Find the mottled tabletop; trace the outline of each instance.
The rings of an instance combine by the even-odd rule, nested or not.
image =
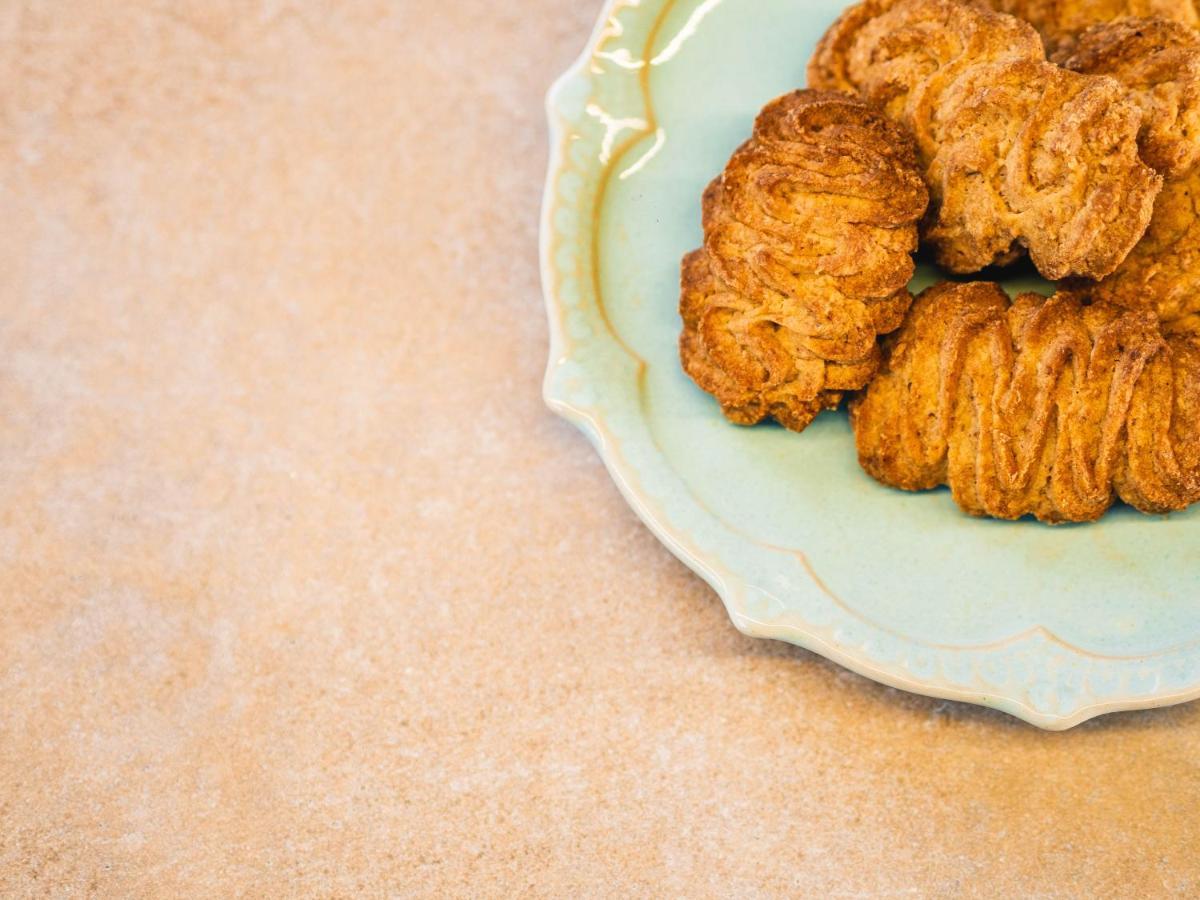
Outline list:
[[[1190,894],[1200,892],[1200,705],[1105,717],[1063,734],[1045,733],[994,712],[887,690],[802,650],[738,635],[714,594],[655,541],[627,508],[584,438],[545,409],[539,393],[547,340],[536,260],[537,211],[547,154],[542,92],[582,47],[597,10],[596,0],[292,2],[283,0],[101,0],[70,4],[15,2],[0,11],[0,731],[0,895],[154,897],[450,895],[731,895]]]

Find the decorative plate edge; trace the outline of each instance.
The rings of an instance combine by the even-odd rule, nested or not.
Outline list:
[[[1080,703],[1060,713],[1044,709],[1008,692],[964,688],[951,683],[916,679],[862,656],[862,651],[824,638],[816,628],[785,615],[767,620],[756,618],[746,607],[748,591],[759,590],[735,573],[719,568],[688,547],[688,542],[666,523],[666,517],[637,485],[632,468],[597,409],[588,410],[571,402],[556,377],[562,365],[571,359],[565,325],[569,312],[556,290],[557,269],[553,258],[554,216],[560,207],[557,180],[564,170],[566,137],[572,132],[559,98],[573,80],[588,78],[588,69],[606,29],[616,12],[639,4],[638,0],[606,0],[588,41],[577,59],[555,80],[546,95],[545,105],[549,128],[549,157],[540,217],[539,246],[540,271],[549,330],[549,354],[543,381],[543,399],[551,410],[579,429],[591,442],[624,499],[655,537],[717,593],[736,628],[747,636],[785,641],[816,653],[866,678],[906,692],[993,708],[1047,731],[1063,731],[1107,713],[1171,706],[1200,698],[1200,682],[1175,692],[1130,694]],[[1038,627],[1011,639],[1014,644],[1034,634],[1054,637]],[[1082,662],[1086,654],[1066,644],[1064,655]],[[1141,659],[1146,663],[1161,654],[1152,654]],[[1089,700],[1082,692],[1079,701]]]

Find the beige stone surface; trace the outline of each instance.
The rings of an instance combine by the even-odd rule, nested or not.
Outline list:
[[[0,8],[0,812],[0,897],[731,895],[1190,894],[1200,893],[1200,705],[1106,718],[1064,734],[1045,734],[998,714],[886,690],[803,651],[739,636],[712,593],[638,525],[582,436],[544,410],[539,390],[547,340],[536,267],[537,206],[546,159],[541,93],[584,43],[595,0],[293,2],[280,0],[17,0]]]

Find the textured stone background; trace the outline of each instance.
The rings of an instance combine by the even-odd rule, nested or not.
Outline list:
[[[1200,705],[1106,718],[1065,734],[1043,734],[996,713],[899,694],[795,649],[740,637],[713,596],[637,523],[582,437],[545,411],[538,392],[546,345],[534,246],[545,155],[541,93],[584,43],[597,0],[273,2],[269,0],[16,0],[0,9],[0,750],[0,896],[343,896],[384,893],[754,895],[799,888],[831,896],[985,893],[1193,893],[1200,891]]]

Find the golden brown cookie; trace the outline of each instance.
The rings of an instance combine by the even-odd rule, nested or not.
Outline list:
[[[957,503],[970,514],[1009,519],[1031,514],[1049,523],[1098,519],[1117,497],[1147,513],[1179,510],[1200,499],[1200,336],[1194,331],[1164,333],[1152,311],[1127,309],[1101,300],[1086,307],[1075,293],[1061,292],[1048,299],[1028,293],[1011,303],[997,284],[942,284],[921,293],[901,330],[885,341],[885,362],[880,372],[850,406],[861,465],[880,482],[911,491],[948,484]]]
[[[1126,18],[1092,27],[1082,33],[1074,51],[1061,59],[1062,66],[1086,74],[1112,76],[1123,84],[1142,115],[1138,141],[1142,159],[1168,179],[1186,174],[1200,159],[1200,33],[1188,26],[1160,18]]]
[[[1073,275],[1099,279],[1115,269],[1145,231],[1162,179],[1138,157],[1137,138],[1142,116],[1123,86],[1110,77],[1071,72],[1049,63],[1034,29],[1016,18],[951,0],[868,0],[846,11],[824,37],[809,65],[809,82],[813,87],[850,90],[883,107],[890,117],[912,129],[933,204],[923,234],[943,267],[961,274],[1012,261],[1025,249],[1043,276],[1055,280]]]
[[[1049,52],[1070,52],[1080,33],[1092,25],[1109,22],[1124,17],[1157,17],[1177,22],[1189,28],[1200,27],[1200,21],[1193,0],[981,0],[984,4],[998,11],[1012,15],[1029,22],[1041,35]]]
[[[1083,288],[1093,296],[1131,308],[1150,309],[1175,331],[1186,330],[1188,321],[1200,315],[1200,128],[1200,34],[1177,23],[1151,19],[1126,19],[1094,27],[1083,33],[1075,52],[1063,62],[1081,71],[1110,74],[1125,84],[1144,115],[1139,140],[1144,158],[1168,175],[1146,233],[1115,272],[1096,285]]]
[[[1088,290],[1091,295],[1131,308],[1149,308],[1161,322],[1168,323],[1200,315],[1200,165],[1183,177],[1168,182],[1159,196],[1149,229],[1117,271]]]
[[[862,387],[878,367],[877,335],[897,328],[912,299],[906,286],[913,274],[918,222],[929,202],[908,133],[862,101],[839,93],[798,91],[768,103],[756,121],[752,137],[734,153],[722,174],[703,194],[704,247],[683,257],[680,308],[684,326],[679,345],[684,369],[699,386],[715,396],[729,420],[750,425],[769,416],[797,432],[807,426],[821,409],[837,406],[843,391]]]

